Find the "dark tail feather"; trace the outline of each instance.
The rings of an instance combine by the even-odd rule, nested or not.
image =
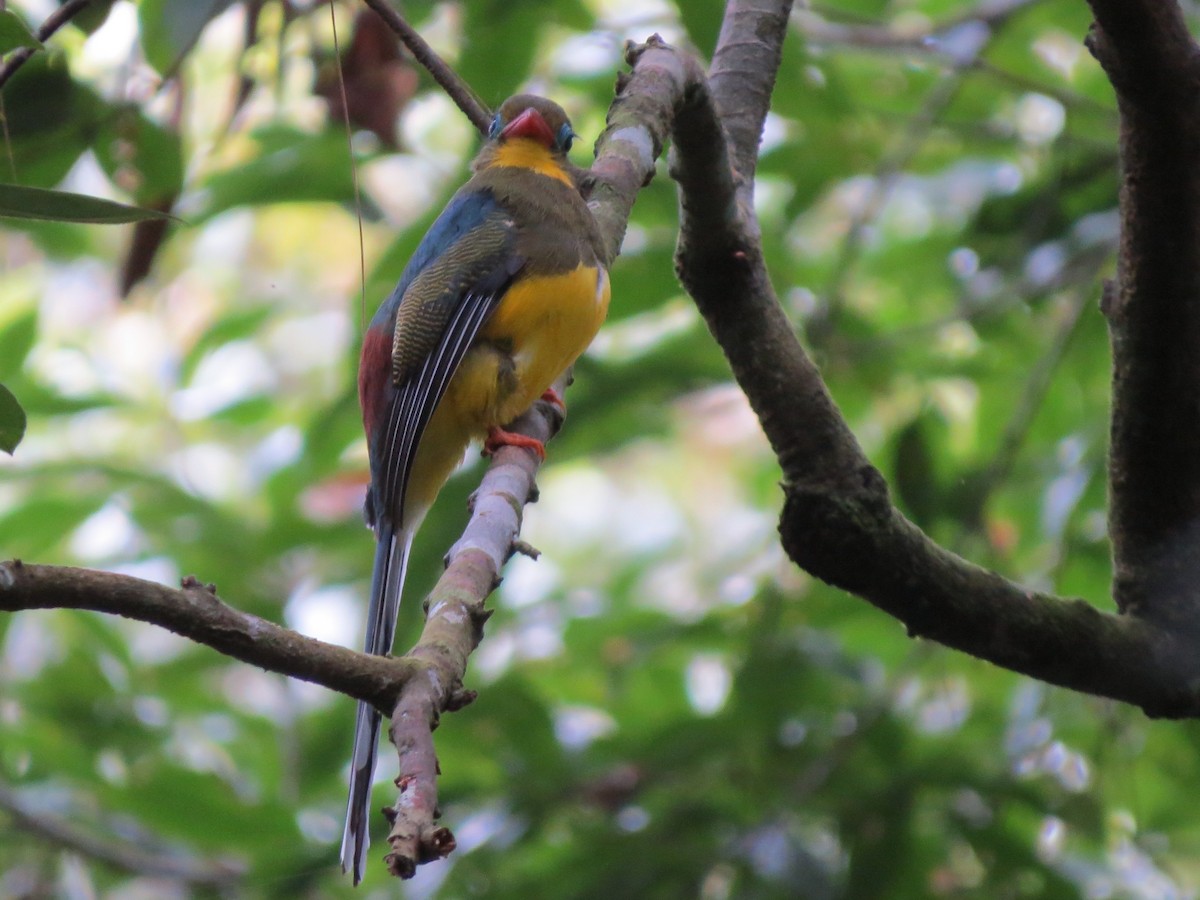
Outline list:
[[[357,711],[345,829],[341,849],[342,871],[352,871],[355,886],[361,881],[369,844],[370,797],[381,721],[381,715],[371,704],[360,702]],[[380,522],[377,528],[377,542],[366,631],[365,652],[380,655],[390,653],[393,642],[397,615],[412,535],[411,531],[402,529],[398,534],[389,523]]]
[[[358,706],[354,740],[354,747],[346,819],[341,850],[341,861],[343,873],[352,869],[354,886],[361,881],[366,861],[366,855],[369,845],[369,832],[370,800],[378,737],[381,723],[380,714],[368,704],[360,702]]]

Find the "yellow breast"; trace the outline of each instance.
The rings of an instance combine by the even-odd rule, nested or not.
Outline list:
[[[610,294],[608,274],[600,267],[581,266],[572,271],[554,276],[528,276],[517,281],[506,293],[451,383],[446,400],[477,436],[493,426],[504,425],[529,408],[586,349],[606,317]]]

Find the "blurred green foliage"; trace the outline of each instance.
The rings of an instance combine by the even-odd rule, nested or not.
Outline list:
[[[401,888],[386,878],[378,845],[360,897],[1187,897],[1200,886],[1200,822],[1187,786],[1200,774],[1195,724],[1147,722],[1136,710],[1050,688],[908,637],[883,613],[797,573],[777,548],[778,470],[716,348],[672,276],[676,200],[664,167],[639,198],[613,281],[612,319],[582,364],[525,533],[544,556],[513,561],[468,679],[480,698],[437,730],[443,809],[460,848]],[[11,432],[10,393],[29,414],[28,434],[13,458],[0,457],[0,556],[97,566],[169,581],[193,572],[239,608],[355,646],[373,551],[358,511],[367,472],[354,390],[358,332],[465,171],[475,136],[426,79],[402,116],[397,155],[356,134],[357,199],[345,130],[312,92],[315,71],[334,53],[328,5],[147,1],[93,4],[89,20],[63,30],[4,89],[4,181],[168,208],[183,220],[149,249],[125,229],[8,220],[0,239],[0,447]],[[1096,301],[1116,251],[1116,114],[1110,88],[1082,46],[1088,11],[1078,0],[1009,4],[1008,15],[979,18],[998,6],[949,0],[825,0],[794,16],[765,139],[757,200],[774,283],[845,414],[908,514],[944,545],[1025,583],[1111,605],[1104,515],[1108,348]],[[249,668],[139,623],[66,610],[0,617],[0,788],[0,897],[208,897],[213,889],[159,870],[199,865],[237,897],[355,896],[336,869],[353,703]],[[601,128],[624,40],[658,33],[709,54],[720,32],[720,2],[474,1],[407,4],[414,22],[491,103],[524,85],[561,99],[589,138]],[[397,646],[415,639],[420,604],[461,524],[478,465],[452,480],[419,537]],[[107,854],[29,826],[30,821],[69,823],[109,847]],[[6,47],[39,24],[19,1],[3,15]],[[122,302],[116,274],[138,252],[151,275]],[[335,2],[344,48],[358,7]],[[394,800],[384,754],[375,806]]]

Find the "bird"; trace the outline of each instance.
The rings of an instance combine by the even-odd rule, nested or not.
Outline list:
[[[391,294],[382,302],[364,334],[357,380],[371,473],[363,514],[376,539],[364,651],[382,656],[390,652],[412,539],[443,484],[461,461],[471,440],[482,439],[485,455],[507,444],[528,448],[544,459],[542,442],[503,428],[541,398],[563,408],[562,399],[552,385],[587,348],[606,317],[610,296],[604,241],[578,187],[578,171],[567,159],[575,134],[565,111],[550,99],[521,93],[506,100],[496,112],[467,182],[456,192],[420,242]],[[369,802],[382,716],[370,703],[358,702],[341,864],[359,884],[369,843]]]

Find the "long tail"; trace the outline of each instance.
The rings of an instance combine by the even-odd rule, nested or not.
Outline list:
[[[369,845],[370,798],[381,720],[380,714],[370,703],[358,702],[346,820],[341,849],[341,863],[343,872],[352,870],[355,886],[361,881]],[[365,642],[365,652],[380,655],[390,653],[393,642],[397,616],[413,534],[413,529],[402,529],[397,533],[390,523],[380,521],[378,528]]]

